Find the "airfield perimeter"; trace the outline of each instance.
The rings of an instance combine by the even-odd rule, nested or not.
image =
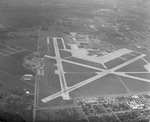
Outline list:
[[[67,44],[63,38],[59,37],[48,37],[44,39],[45,43],[46,49],[44,56],[44,61],[46,65],[44,69],[44,76],[37,76],[37,81],[35,85],[36,94],[35,95],[36,101],[35,99],[34,118],[36,115],[36,111],[52,108],[57,106],[58,107],[64,106],[64,101],[67,101],[82,98],[82,99],[87,98],[103,96],[111,95],[115,95],[130,94],[148,92],[150,87],[150,80],[148,68],[149,64],[145,59],[146,54],[124,48],[105,55],[100,57],[96,56],[88,56],[88,53],[86,49],[81,49],[75,44]]]

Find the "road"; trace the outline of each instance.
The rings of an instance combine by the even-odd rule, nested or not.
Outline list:
[[[34,88],[35,91],[34,92],[35,96],[34,94],[34,99],[33,112],[33,122],[35,122],[36,112],[37,104],[38,98],[37,100],[38,97],[37,96],[39,92],[39,81],[38,76],[36,73],[35,80],[35,90]],[[39,45],[40,37],[39,37],[40,35],[40,31],[42,27],[42,25],[41,25],[38,30],[38,40],[37,44],[38,42],[37,47],[37,54],[39,57]]]

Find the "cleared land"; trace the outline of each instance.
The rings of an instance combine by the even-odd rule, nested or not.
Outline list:
[[[113,68],[117,66],[126,62],[127,61],[119,58],[117,58],[115,59],[105,63],[105,66],[109,69]]]
[[[2,83],[2,86],[0,88],[1,88],[1,92],[5,93],[6,92],[10,92],[12,89],[12,91],[16,89],[20,89],[18,90],[21,94],[21,91],[25,91],[23,90],[25,89],[31,92],[32,93],[34,93],[34,86],[25,82],[23,82],[23,81],[16,78],[12,76],[0,71],[0,83]]]
[[[40,77],[39,80],[39,90],[38,92],[39,96],[38,94],[39,98],[38,97],[39,101],[41,99],[44,97],[49,96],[47,95],[53,94],[60,91],[61,89],[59,79],[59,75],[54,72],[58,69],[57,68],[56,65],[55,67],[56,61],[55,59],[45,58],[45,61],[46,65],[44,71],[45,75],[44,73],[44,77]]]
[[[45,75],[44,75],[43,79],[45,82],[46,83],[42,82],[45,86],[49,92],[50,93],[52,94],[57,92],[60,91],[60,86],[58,73],[57,75],[55,72],[57,69],[56,65],[55,67],[56,61],[56,60],[48,58],[45,59],[46,66],[44,70]]]
[[[129,90],[135,92],[141,92],[150,91],[150,83],[145,82],[140,80],[130,78],[119,76],[127,87],[128,87]]]
[[[131,52],[130,54],[137,56],[142,55],[140,53],[136,52]]]
[[[96,75],[93,71],[93,73],[84,72],[86,73],[65,73],[66,83],[67,81],[67,86],[69,87],[76,84],[81,82],[92,77]]]
[[[49,42],[48,47],[49,45],[48,50],[49,55],[54,57],[55,56],[56,56],[54,48],[54,45],[53,38],[49,38]]]
[[[117,94],[126,93],[127,90],[126,89],[124,86],[117,77],[118,76],[111,74],[109,74],[105,76],[96,80],[93,82],[79,88],[73,91],[72,91],[69,93],[71,97],[75,99],[78,98],[84,98],[89,97],[93,96],[91,97],[103,95]]]
[[[59,49],[64,49],[64,45],[63,44],[62,39],[57,39],[57,41]]]
[[[60,54],[60,57],[63,58],[67,58],[71,56],[72,56],[70,52],[62,50],[59,50]]]
[[[124,67],[117,70],[115,71],[120,72],[147,72],[147,71],[143,66],[147,64],[141,59],[138,60]]]
[[[25,50],[26,51],[22,51],[15,54],[9,56],[1,57],[0,63],[0,67],[1,71],[5,72],[17,78],[21,79],[21,77],[25,74],[31,74],[35,75],[35,73],[30,70],[25,68],[24,66],[23,68],[23,61],[25,57],[26,56],[32,53],[32,52]]]
[[[122,56],[121,57],[125,59],[130,60],[134,58],[135,58],[135,56],[127,54],[126,54]]]
[[[87,65],[99,68],[104,69],[105,69],[102,64],[98,63],[95,63],[94,61],[94,63],[86,60],[80,59],[73,57],[69,58],[67,60],[76,62]]]
[[[63,68],[65,73],[66,72],[98,72],[100,71],[96,70],[85,67],[73,64],[66,62],[62,62]]]

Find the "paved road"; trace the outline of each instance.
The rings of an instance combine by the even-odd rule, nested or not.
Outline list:
[[[38,98],[37,96],[39,92],[39,82],[38,75],[36,75],[35,78],[35,89],[34,93],[35,93],[34,97],[34,101],[33,112],[33,122],[35,122],[36,112],[36,110]],[[38,30],[38,40],[37,44],[38,42],[37,47],[37,53],[39,56],[39,44],[40,38],[39,40],[40,36],[39,38],[41,27],[42,29],[42,25],[41,25]]]

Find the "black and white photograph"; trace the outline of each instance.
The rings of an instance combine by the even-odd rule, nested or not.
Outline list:
[[[150,0],[0,0],[0,122],[150,122]]]

